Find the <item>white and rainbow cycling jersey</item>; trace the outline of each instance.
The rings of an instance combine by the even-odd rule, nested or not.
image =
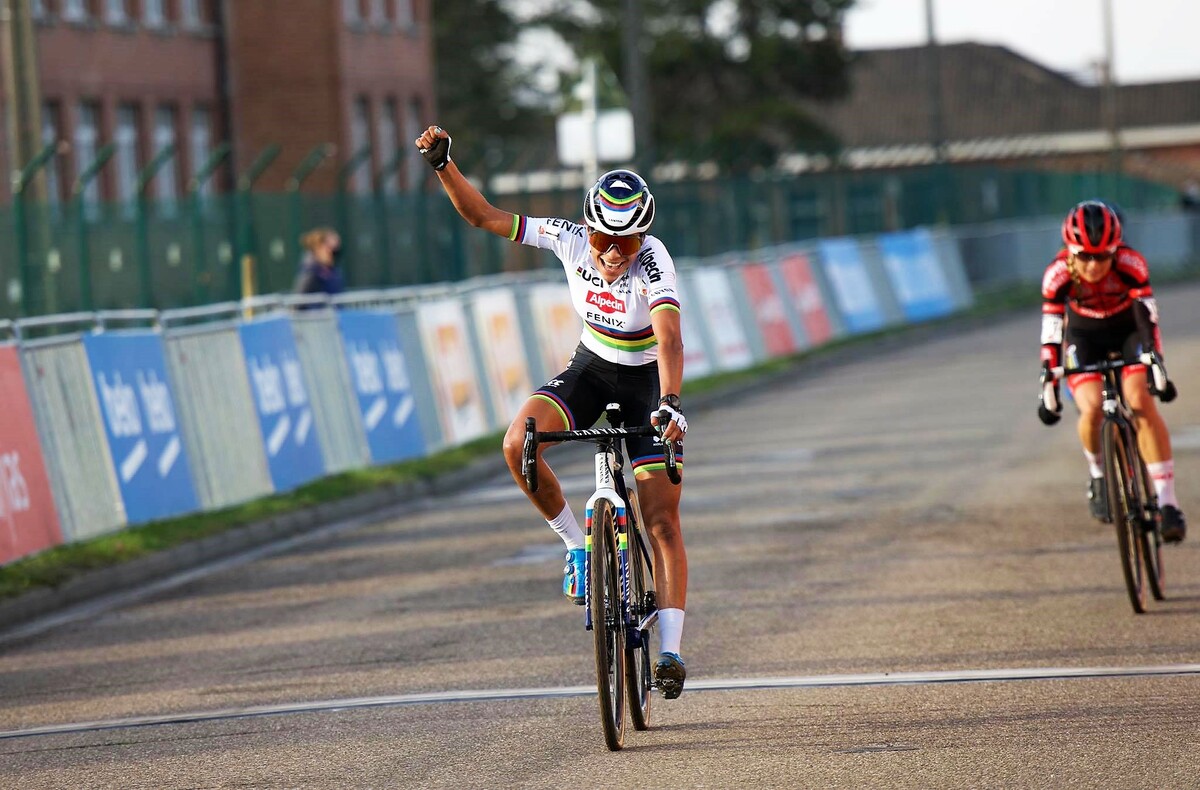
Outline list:
[[[561,218],[538,218],[515,215],[510,239],[531,246],[553,251],[560,260],[566,272],[573,305],[585,324],[580,342],[603,359],[623,365],[641,365],[657,360],[657,342],[651,324],[651,314],[663,310],[679,311],[680,305],[676,287],[676,273],[672,258],[661,241],[648,234],[631,267],[613,283],[607,283],[593,265],[584,227]]]

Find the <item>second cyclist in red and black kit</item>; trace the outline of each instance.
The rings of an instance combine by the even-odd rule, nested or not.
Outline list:
[[[1152,477],[1161,508],[1163,540],[1176,543],[1184,538],[1187,527],[1175,493],[1173,461],[1169,433],[1156,405],[1154,380],[1167,381],[1163,365],[1161,332],[1147,264],[1141,253],[1123,243],[1120,219],[1110,206],[1100,201],[1085,201],[1072,208],[1062,226],[1064,246],[1044,273],[1043,286],[1042,358],[1044,368],[1063,364],[1068,369],[1104,361],[1111,353],[1119,353],[1126,361],[1141,363],[1122,368],[1122,389],[1135,418],[1141,452]],[[1088,495],[1092,516],[1106,522],[1109,518],[1100,451],[1101,395],[1100,373],[1069,375],[1067,384],[1080,411],[1078,431],[1090,472]],[[1058,421],[1059,414],[1039,407],[1039,415],[1048,425]],[[1158,376],[1147,376],[1147,368],[1158,366]]]

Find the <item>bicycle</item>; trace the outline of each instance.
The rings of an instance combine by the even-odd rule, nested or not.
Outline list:
[[[624,744],[626,700],[635,730],[648,730],[653,686],[651,640],[658,616],[651,549],[634,492],[626,485],[620,439],[630,436],[659,436],[661,430],[650,425],[623,429],[619,403],[605,407],[610,427],[562,431],[538,432],[534,417],[527,417],[522,458],[522,474],[530,491],[538,491],[536,452],[538,443],[569,441],[595,442],[595,491],[587,501],[585,527],[586,570],[585,601],[585,629],[593,632],[600,713],[607,748],[620,751]],[[676,462],[673,441],[663,443],[668,477],[677,485],[681,478]]]
[[[1155,600],[1165,600],[1165,571],[1162,560],[1161,514],[1152,481],[1139,449],[1132,411],[1124,399],[1119,373],[1122,368],[1143,362],[1127,362],[1115,353],[1109,360],[1075,368],[1045,368],[1043,372],[1041,397],[1044,406],[1054,403],[1053,381],[1066,375],[1096,372],[1102,374],[1102,453],[1109,514],[1115,526],[1124,579],[1134,613],[1145,613],[1147,587]],[[1158,366],[1152,366],[1155,381],[1154,392],[1166,403],[1174,398],[1175,388]]]

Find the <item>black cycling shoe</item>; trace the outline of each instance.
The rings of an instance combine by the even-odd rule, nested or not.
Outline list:
[[[1102,478],[1091,478],[1087,494],[1090,512],[1093,518],[1105,523],[1111,523],[1108,504],[1106,481]]]
[[[1186,534],[1186,522],[1183,514],[1177,507],[1170,505],[1164,505],[1161,509],[1161,532],[1164,541],[1168,543],[1177,543],[1182,542]]]
[[[685,664],[677,653],[664,652],[660,654],[653,668],[654,683],[664,698],[669,699],[675,699],[679,697],[683,689],[686,673]]]

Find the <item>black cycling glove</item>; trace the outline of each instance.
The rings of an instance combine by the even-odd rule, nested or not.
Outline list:
[[[451,161],[449,153],[451,145],[451,139],[448,135],[444,137],[439,136],[433,146],[427,149],[420,149],[420,152],[427,162],[433,167],[435,171],[440,171],[444,169],[447,163]]]

